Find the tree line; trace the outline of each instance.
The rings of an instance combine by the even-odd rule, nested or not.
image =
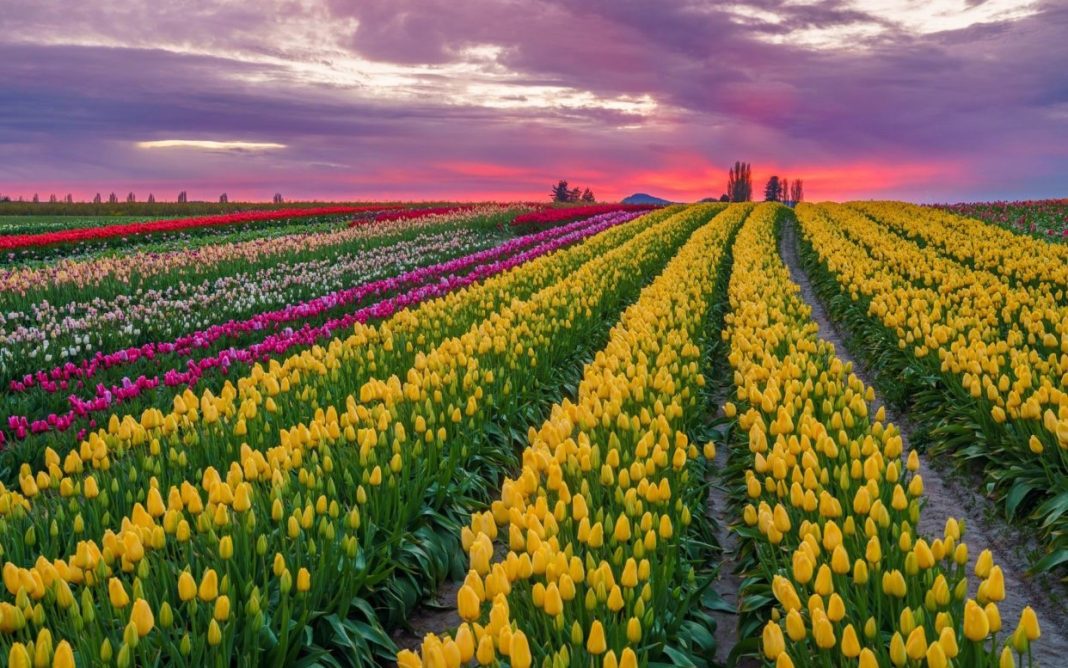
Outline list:
[[[753,199],[751,168],[750,163],[737,161],[729,170],[726,194],[725,192],[719,200],[727,202],[747,202]],[[774,175],[769,178],[764,191],[764,201],[783,202],[789,206],[804,200],[804,187],[803,180],[798,178],[791,181],[785,177]]]
[[[568,181],[561,179],[556,185],[552,187],[550,194],[552,201],[561,203],[572,202],[577,202],[594,203],[596,200],[594,195],[590,188],[581,189],[578,187],[570,188]]]

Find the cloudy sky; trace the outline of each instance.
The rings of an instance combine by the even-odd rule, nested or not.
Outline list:
[[[183,188],[194,198],[268,199],[276,190],[291,198],[544,198],[552,181],[564,177],[608,200],[641,191],[679,200],[722,194],[727,168],[735,159],[750,160],[759,186],[771,172],[805,179],[809,199],[892,197],[921,201],[1068,196],[1068,2],[1012,0],[582,0],[186,0],[150,1],[5,0],[0,15],[0,194],[92,196],[97,191],[171,199]]]

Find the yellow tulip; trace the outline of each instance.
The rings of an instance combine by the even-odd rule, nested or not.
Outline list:
[[[488,634],[482,636],[479,641],[476,654],[476,658],[480,665],[486,666],[490,664],[494,661],[496,656],[493,639]]]
[[[891,661],[895,666],[904,666],[908,660],[908,656],[905,643],[900,633],[896,632],[892,636],[889,650]]]
[[[956,657],[959,651],[956,634],[952,627],[947,626],[942,628],[940,633],[938,642],[941,646],[944,654],[947,659],[952,659]]]
[[[990,570],[989,576],[985,582],[985,592],[987,600],[998,602],[1004,600],[1005,596],[1005,591],[1004,576],[1000,566],[993,566]]]
[[[594,620],[592,624],[587,638],[586,647],[587,651],[591,654],[598,655],[603,654],[607,649],[605,633],[602,623],[598,620]]]
[[[51,632],[46,628],[40,630],[36,641],[34,645],[34,662],[35,666],[41,666],[46,668],[50,665],[53,649],[53,645]]]
[[[984,549],[980,554],[976,562],[974,570],[975,574],[980,578],[985,579],[988,577],[993,566],[993,559],[991,551],[988,549]]]
[[[197,595],[197,585],[195,580],[188,571],[184,571],[179,575],[178,587],[179,597],[183,602],[191,600]]]
[[[1024,634],[1028,640],[1033,642],[1041,637],[1041,632],[1036,614],[1030,606],[1025,606],[1022,610],[1018,628],[1022,629]]]
[[[310,590],[311,586],[311,580],[310,573],[307,568],[301,567],[298,572],[296,584],[298,592],[306,592]]]
[[[516,630],[511,637],[509,656],[511,665],[517,668],[529,668],[532,663],[532,656],[526,636],[521,630]]]
[[[57,645],[53,659],[52,668],[74,668],[76,666],[72,648],[68,641],[64,640]]]
[[[642,627],[640,622],[637,617],[632,617],[628,620],[627,627],[627,638],[630,643],[636,644],[641,640],[642,634]]]
[[[910,633],[906,643],[906,653],[910,659],[917,660],[925,656],[927,649],[925,630],[923,626],[918,626]]]
[[[129,605],[130,600],[122,582],[117,578],[109,578],[108,587],[109,599],[112,606],[117,609],[121,609]]]
[[[858,668],[878,668],[878,662],[876,656],[872,650],[864,647],[859,654],[859,661]]]
[[[985,612],[974,600],[969,599],[965,604],[964,617],[964,631],[965,637],[974,642],[983,642],[990,633],[989,621]]]
[[[796,642],[803,640],[807,634],[806,626],[802,617],[796,609],[788,612],[786,616],[786,625],[787,633],[791,639]]]
[[[8,658],[8,664],[10,668],[31,668],[32,662],[26,646],[19,642],[15,642],[12,646]]]
[[[773,621],[769,621],[764,627],[762,635],[762,642],[763,652],[767,659],[774,660],[785,651],[785,642],[781,627]]]
[[[221,623],[226,621],[230,615],[230,598],[226,595],[220,595],[215,602],[213,617],[215,620]]]
[[[990,602],[983,609],[988,621],[989,627],[989,631],[992,633],[997,633],[1001,630],[1002,624],[999,610],[996,603]]]
[[[209,646],[216,646],[220,644],[222,640],[222,631],[217,621],[214,618],[210,620],[207,638]]]
[[[830,621],[824,616],[819,616],[812,622],[813,636],[818,647],[822,649],[829,649],[835,647],[836,641],[833,627]]]
[[[198,595],[201,600],[205,602],[213,602],[218,595],[218,577],[215,569],[208,569],[205,573],[200,584],[198,591]]]
[[[841,650],[843,655],[850,659],[859,656],[861,648],[856,632],[852,624],[848,624],[843,632],[841,644]]]
[[[1011,650],[1007,645],[1003,649],[1000,655],[999,662],[999,668],[1016,668],[1016,663]]]
[[[138,637],[144,637],[153,629],[155,622],[153,613],[151,607],[145,599],[139,598],[134,602],[130,618],[137,628]]]
[[[459,626],[455,636],[455,641],[460,653],[460,658],[462,662],[467,663],[475,656],[475,637],[469,624],[465,623]]]
[[[481,602],[477,594],[471,586],[465,585],[461,586],[457,593],[457,606],[460,617],[464,620],[469,622],[477,620],[480,615]]]
[[[948,661],[940,642],[934,642],[929,645],[926,652],[926,659],[928,668],[946,668]]]

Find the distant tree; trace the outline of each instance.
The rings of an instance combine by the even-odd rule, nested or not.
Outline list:
[[[727,190],[731,202],[746,202],[751,200],[752,193],[751,174],[751,169],[750,164],[737,161],[729,171]]]
[[[113,204],[118,203],[118,198],[116,194],[117,193],[112,192],[109,196],[109,203]]]
[[[724,192],[719,199],[720,202],[730,202],[730,197],[725,193]]]
[[[39,197],[37,193],[34,193],[32,200],[33,203],[39,203]]]
[[[71,204],[73,203],[73,198],[72,194],[68,193],[66,196],[65,201],[66,203]]]
[[[131,192],[128,193],[126,200],[127,203],[132,203],[136,202],[136,198],[135,193],[131,191]]]
[[[0,197],[0,202],[4,202],[5,203],[11,202],[11,200],[10,196],[4,195]]]
[[[177,201],[179,203],[185,203],[188,201],[187,196],[187,192],[183,190],[178,194]]]
[[[789,181],[787,178],[783,177],[780,182],[780,190],[781,194],[780,201],[789,204],[789,197],[790,193],[789,186]]]
[[[219,197],[219,203],[224,203],[222,204],[228,203],[228,196],[224,191]]]
[[[93,203],[98,204],[102,203],[102,198],[100,193],[97,193],[93,199]]]
[[[52,203],[58,203],[58,199],[57,197],[54,193],[50,195],[49,202]]]
[[[768,181],[765,188],[765,201],[770,202],[779,202],[782,198],[781,184],[779,177],[773,174]]]
[[[581,201],[588,203],[593,203],[596,201],[593,193],[590,188],[586,187],[584,190],[581,197]]]
[[[577,187],[570,189],[568,196],[568,202],[578,202],[581,197],[581,189]]]
[[[794,203],[803,201],[803,181],[800,179],[795,179],[791,185],[790,201]]]
[[[149,203],[155,203],[156,201],[154,195],[155,194],[150,193],[147,199],[148,204]]]
[[[276,204],[280,204],[284,202],[283,197],[281,193],[276,193],[273,197],[273,202]]]
[[[565,180],[560,180],[557,185],[553,186],[551,190],[551,197],[553,202],[568,202],[570,197],[570,191],[568,187],[568,182]]]

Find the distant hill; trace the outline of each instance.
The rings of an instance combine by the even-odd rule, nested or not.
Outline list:
[[[666,205],[674,203],[662,198],[656,197],[643,193],[637,193],[625,198],[621,202],[625,204],[645,204]]]

